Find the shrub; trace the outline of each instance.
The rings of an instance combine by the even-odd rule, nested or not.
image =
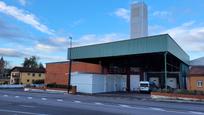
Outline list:
[[[196,95],[204,95],[204,91],[191,90],[179,89],[173,89],[175,90],[169,89],[160,89],[155,92],[168,93],[182,94]]]
[[[51,88],[69,88],[67,87],[69,86],[60,84],[52,83],[51,83],[46,85],[48,86],[46,87]]]
[[[44,84],[44,80],[36,80],[32,83],[35,84]]]

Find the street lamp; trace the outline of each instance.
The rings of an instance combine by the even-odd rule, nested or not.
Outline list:
[[[69,67],[68,80],[68,94],[70,92],[71,84],[70,85],[71,78],[72,64],[71,54],[72,42],[72,37],[69,37],[70,41],[70,47],[68,48],[69,52],[68,50],[69,56]]]

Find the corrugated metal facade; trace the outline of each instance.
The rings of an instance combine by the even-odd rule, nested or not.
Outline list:
[[[72,48],[71,53],[72,53],[72,57],[71,57],[73,60],[76,59],[97,58],[102,57],[123,56],[128,55],[143,54],[148,53],[165,52],[169,52],[185,63],[188,64],[189,64],[189,57],[181,48],[168,34],[163,34],[165,35],[160,35],[145,37],[144,38],[130,39],[121,41],[105,43],[101,44],[91,45],[79,47]]]

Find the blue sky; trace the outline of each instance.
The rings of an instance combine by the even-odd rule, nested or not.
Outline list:
[[[0,0],[0,56],[4,56],[5,59],[8,60],[11,66],[20,65],[25,57],[36,55],[41,59],[39,61],[44,63],[49,62],[66,60],[66,52],[69,42],[68,36],[72,36],[74,46],[86,45],[90,44],[101,43],[125,39],[129,39],[129,23],[130,5],[133,0]],[[204,17],[203,12],[204,4],[204,0],[187,0],[144,0],[148,6],[149,35],[154,35],[164,33],[169,33],[186,52],[190,55],[191,59],[198,58],[204,56]]]

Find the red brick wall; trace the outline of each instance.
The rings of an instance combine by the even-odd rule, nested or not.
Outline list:
[[[63,63],[50,63],[46,64],[46,69],[45,82],[46,84],[53,83],[67,85],[68,79],[68,75],[69,63],[67,62]],[[95,73],[101,73],[101,69],[102,70],[100,65],[86,63],[78,62],[74,62],[76,63],[72,63],[72,72],[78,72]]]
[[[199,76],[193,75],[191,75],[188,77],[189,83],[188,89],[191,90],[199,90],[204,91],[204,84],[203,85],[202,87],[197,87],[197,81],[203,81],[203,84],[204,82],[204,76],[201,76],[197,75]]]

